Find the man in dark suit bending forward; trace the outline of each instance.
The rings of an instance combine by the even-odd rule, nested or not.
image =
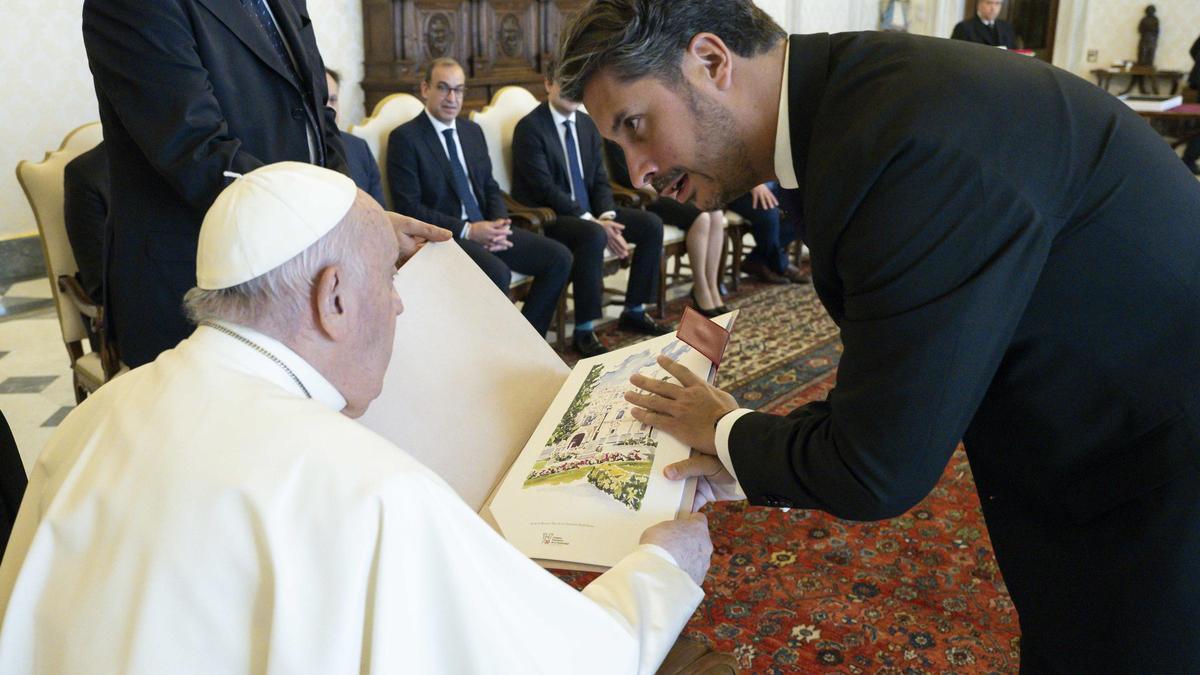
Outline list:
[[[583,100],[601,131],[624,147],[632,180],[714,209],[761,182],[777,179],[811,255],[813,287],[840,329],[844,350],[834,391],[786,417],[739,409],[733,398],[666,362],[684,386],[634,377],[636,417],[689,443],[703,454],[668,468],[668,476],[703,475],[702,495],[780,507],[818,508],[843,518],[867,520],[895,517],[913,506],[935,485],[960,439],[969,457],[997,560],[1020,616],[1023,672],[1200,672],[1200,343],[1200,186],[1158,135],[1121,102],[1087,82],[1038,60],[952,41],[884,33],[786,35],[749,0],[649,3],[639,0],[594,0],[564,34],[558,75],[566,97]]]

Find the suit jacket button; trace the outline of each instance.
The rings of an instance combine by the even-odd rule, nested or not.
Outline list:
[[[299,120],[304,118],[304,112],[302,108],[293,108],[291,111],[291,115],[293,119]]]

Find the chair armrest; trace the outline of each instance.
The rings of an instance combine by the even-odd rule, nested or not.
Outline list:
[[[61,274],[58,278],[58,287],[61,293],[66,296],[79,312],[94,322],[100,317],[101,308],[82,287],[74,276]]]
[[[611,187],[613,192],[613,197],[618,206],[629,208],[643,208],[653,200],[648,191],[632,189],[615,183],[611,183]]]
[[[517,226],[540,233],[545,226],[552,224],[556,221],[557,215],[552,209],[544,207],[532,207],[521,204],[505,192],[503,195],[510,217]]]

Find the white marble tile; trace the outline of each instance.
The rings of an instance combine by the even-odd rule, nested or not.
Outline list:
[[[20,282],[13,284],[5,294],[18,297],[37,298],[47,299],[52,297],[51,290],[48,279],[44,277]]]

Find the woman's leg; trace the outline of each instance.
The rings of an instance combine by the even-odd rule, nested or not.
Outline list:
[[[686,246],[693,276],[693,294],[697,303],[701,309],[713,309],[720,303],[714,298],[709,285],[709,276],[707,271],[708,259],[708,246],[710,239],[710,217],[708,213],[701,213],[687,230],[686,237]]]
[[[707,213],[709,220],[709,236],[707,246],[707,260],[705,269],[707,274],[707,282],[712,299],[717,306],[722,305],[723,301],[720,295],[720,281],[719,277],[721,257],[725,235],[725,220],[723,211],[715,210]]]

